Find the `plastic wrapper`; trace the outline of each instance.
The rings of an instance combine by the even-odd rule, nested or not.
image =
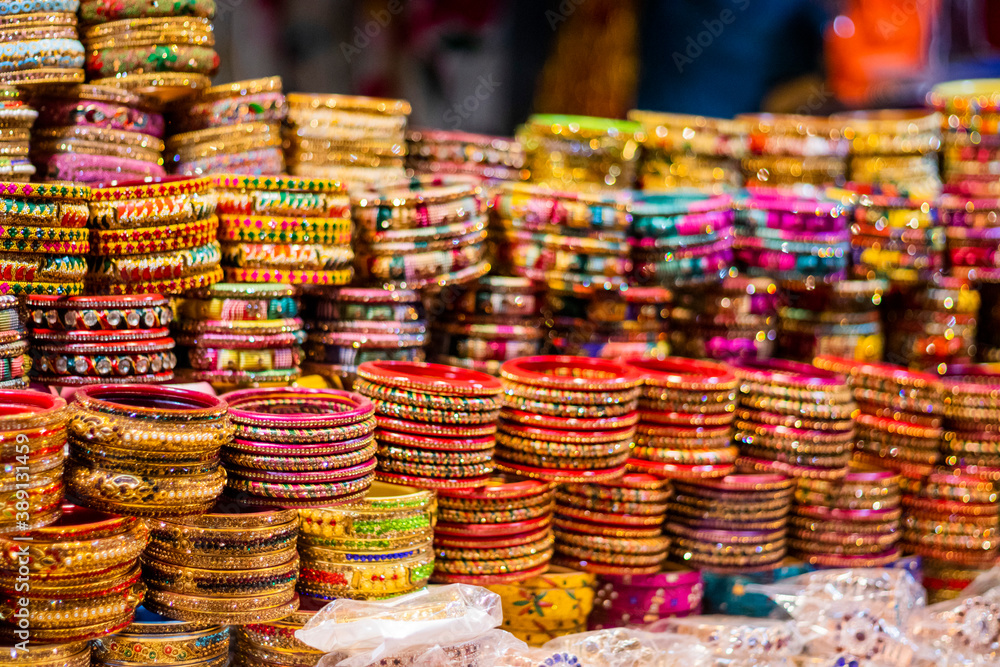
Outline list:
[[[952,667],[992,667],[1000,664],[1000,567],[996,567],[977,577],[957,598],[937,603],[918,611],[911,617],[910,634],[918,642],[925,645],[934,653],[935,663]]]
[[[799,655],[803,648],[803,640],[794,621],[718,615],[708,615],[682,618],[663,619],[648,627],[649,632],[666,632],[697,639],[716,659],[715,665],[730,667],[794,667],[793,657]]]
[[[615,628],[563,636],[549,641],[542,648],[557,655],[564,654],[577,657],[580,667],[716,667],[717,663],[710,650],[701,645],[697,638],[667,633],[654,633],[639,629]]]

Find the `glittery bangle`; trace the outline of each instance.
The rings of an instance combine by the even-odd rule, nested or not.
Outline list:
[[[342,564],[311,560],[302,565],[298,587],[300,592],[325,599],[348,596],[357,599],[376,599],[409,592],[423,586],[433,571],[433,551],[413,558],[383,563],[360,563]]]
[[[148,592],[145,605],[148,609],[158,612],[166,611],[173,619],[224,625],[266,621],[285,617],[297,608],[299,599],[292,588],[286,591],[274,592],[265,595],[220,599],[180,595],[152,589]]]

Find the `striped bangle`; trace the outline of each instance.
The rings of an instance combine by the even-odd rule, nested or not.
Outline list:
[[[329,271],[306,271],[275,269],[242,269],[226,268],[226,278],[233,282],[283,283],[297,285],[344,285],[350,282],[354,273],[353,268]]]

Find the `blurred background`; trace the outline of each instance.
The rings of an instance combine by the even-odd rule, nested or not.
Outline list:
[[[507,135],[533,111],[621,117],[631,108],[729,117],[742,112],[764,111],[823,114],[849,108],[922,106],[924,93],[934,82],[959,78],[1000,76],[1000,0],[592,0],[218,0],[217,41],[222,63],[217,82],[281,74],[287,91],[334,92],[405,98],[414,103],[411,125]]]

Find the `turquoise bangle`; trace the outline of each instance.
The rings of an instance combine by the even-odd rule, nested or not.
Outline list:
[[[12,15],[34,13],[77,13],[80,4],[78,0],[21,0],[0,3],[0,15]]]

